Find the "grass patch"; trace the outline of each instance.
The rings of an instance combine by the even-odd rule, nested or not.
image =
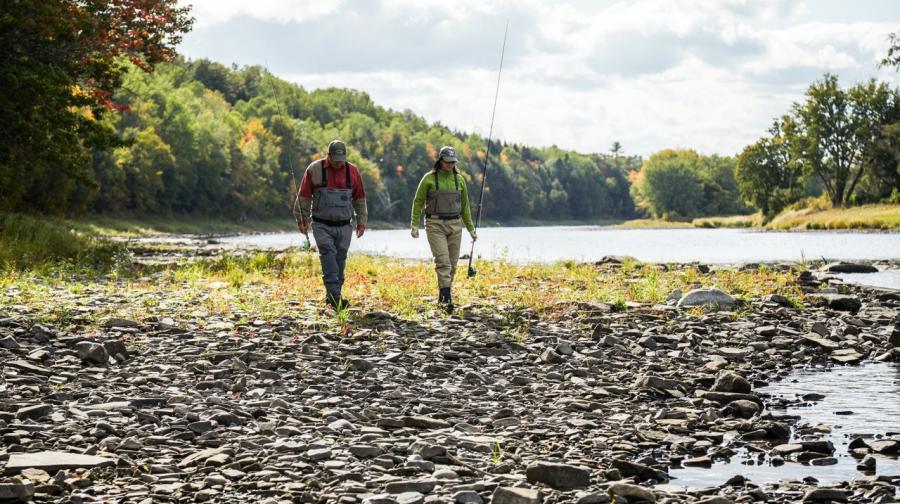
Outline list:
[[[97,272],[107,272],[118,267],[124,267],[130,263],[127,251],[123,245],[71,226],[66,221],[18,214],[0,214],[0,269],[21,271],[26,270],[44,272],[51,270],[89,270]]]
[[[176,234],[195,234],[199,235],[286,231],[297,230],[291,215],[281,219],[233,220],[191,217],[148,217],[134,218],[97,215],[70,220],[68,224],[74,228],[102,236],[137,237]]]
[[[900,229],[900,205],[892,204],[872,204],[855,207],[843,208],[824,208],[820,205],[816,205],[806,208],[789,208],[778,215],[768,223],[767,228],[780,230],[797,229],[822,230],[851,229],[893,230]]]
[[[704,228],[741,228],[762,227],[764,220],[762,213],[747,215],[717,216],[693,219],[692,224],[693,227]]]
[[[626,221],[612,227],[626,229],[666,229],[689,228],[693,226],[690,222],[680,221],[669,221],[661,219],[636,219]]]

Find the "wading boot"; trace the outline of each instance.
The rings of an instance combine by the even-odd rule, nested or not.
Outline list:
[[[454,307],[452,301],[451,290],[448,286],[447,288],[440,288],[439,293],[438,301],[441,306],[447,314],[452,314]]]

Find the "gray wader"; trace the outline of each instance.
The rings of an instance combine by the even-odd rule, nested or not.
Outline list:
[[[437,174],[435,171],[435,189],[427,195],[425,210],[425,226],[427,238],[434,258],[435,268],[440,289],[449,289],[455,276],[459,255],[462,232],[461,211],[462,201],[456,172],[454,171],[455,190],[440,190]]]
[[[351,242],[352,234],[351,220],[353,216],[351,180],[349,166],[345,162],[345,172],[346,188],[342,189],[327,188],[327,173],[323,161],[321,165],[322,185],[313,189],[312,228],[319,254],[327,299],[335,304],[341,299],[347,253]]]

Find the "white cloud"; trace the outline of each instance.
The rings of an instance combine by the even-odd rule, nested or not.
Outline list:
[[[184,50],[191,57],[211,57],[229,64],[238,52],[246,65],[268,61],[286,77],[308,87],[344,86],[365,90],[379,105],[408,110],[460,130],[487,134],[503,20],[511,18],[511,35],[494,132],[509,141],[601,152],[617,139],[632,153],[647,154],[664,147],[693,147],[702,151],[733,154],[765,132],[773,118],[786,112],[812,81],[826,72],[838,73],[844,85],[875,76],[897,82],[897,73],[874,66],[887,49],[886,33],[897,30],[900,15],[882,13],[864,21],[847,22],[817,19],[822,4],[784,0],[709,0],[567,1],[387,0],[368,2],[261,0],[252,3],[228,0],[200,3],[195,13],[204,28],[191,36],[203,38]],[[337,45],[333,39],[296,35],[338,10],[345,17],[344,26],[355,37]],[[247,17],[270,21],[268,32],[248,32],[255,46],[234,46],[233,26],[217,33],[215,24]],[[291,58],[279,51],[291,43]],[[862,7],[837,4],[838,10]]]
[[[251,1],[243,0],[180,0],[181,5],[192,5],[192,12],[196,19],[199,26],[206,26],[225,22],[241,16],[248,16],[267,21],[286,22],[300,22],[314,20],[336,12],[343,2],[339,0],[255,0]]]

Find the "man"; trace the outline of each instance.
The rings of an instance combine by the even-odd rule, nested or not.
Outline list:
[[[319,253],[326,296],[326,304],[335,309],[345,308],[349,304],[342,296],[346,259],[352,236],[351,220],[356,216],[356,234],[358,238],[362,237],[366,229],[367,217],[366,197],[362,179],[358,168],[346,160],[346,144],[339,140],[334,140],[328,146],[327,156],[310,164],[304,174],[294,207],[294,213],[300,232],[307,235],[311,226]]]

